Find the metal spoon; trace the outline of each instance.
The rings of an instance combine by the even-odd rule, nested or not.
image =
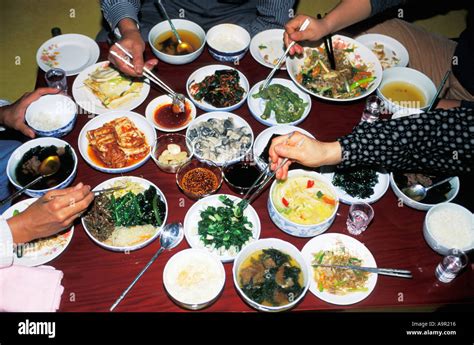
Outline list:
[[[405,188],[401,191],[406,195],[413,200],[418,201],[419,201],[423,200],[426,196],[428,191],[433,188],[438,186],[451,180],[452,178],[453,177],[449,177],[428,187],[425,187],[420,184],[416,184],[410,187]]]
[[[117,306],[123,299],[145,272],[154,262],[161,253],[165,250],[169,250],[177,246],[182,240],[184,236],[183,227],[182,223],[172,223],[166,225],[162,230],[160,237],[160,244],[161,246],[142,270],[127,288],[120,296],[111,307],[109,311],[113,311]]]
[[[35,179],[5,199],[0,202],[0,206],[1,206],[13,199],[17,196],[20,195],[27,189],[31,186],[39,182],[45,178],[53,175],[59,170],[60,166],[60,158],[56,155],[52,155],[54,156],[49,156],[42,161],[38,169],[40,176]]]
[[[171,27],[171,29],[176,38],[178,42],[176,49],[179,54],[184,54],[182,53],[188,54],[193,52],[193,49],[191,45],[187,43],[182,41],[180,36],[174,25],[161,1],[162,0],[157,0],[156,2],[158,3],[162,11],[165,16]]]

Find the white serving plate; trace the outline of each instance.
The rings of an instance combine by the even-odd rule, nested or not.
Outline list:
[[[143,165],[150,157],[154,145],[156,141],[156,132],[152,125],[148,121],[145,117],[137,113],[129,111],[111,111],[109,112],[95,117],[85,124],[80,133],[78,139],[78,144],[79,150],[82,156],[87,163],[97,170],[108,173],[123,173],[131,171]],[[150,152],[140,161],[130,166],[121,168],[109,168],[97,165],[88,155],[88,148],[89,144],[86,135],[87,131],[98,128],[106,123],[123,116],[128,117],[145,136],[150,147]]]
[[[376,44],[383,44],[385,56],[390,59],[390,58],[395,57],[399,59],[398,63],[393,61],[392,62],[389,67],[406,67],[409,62],[409,54],[406,48],[397,40],[389,36],[384,35],[380,34],[366,34],[357,37],[356,40],[364,45],[372,51]]]
[[[66,250],[72,239],[74,232],[74,226],[71,226],[68,231],[64,233],[64,234],[67,239],[64,245],[56,244],[50,246],[44,247],[38,250],[30,252],[27,252],[25,247],[23,256],[19,259],[15,253],[13,259],[13,264],[31,267],[43,265],[53,260]],[[29,198],[21,201],[13,205],[4,212],[2,216],[6,219],[11,218],[16,210],[17,210],[21,213],[37,200],[37,198]],[[25,243],[24,246],[28,247],[29,243]]]
[[[331,233],[327,234],[323,234],[312,239],[303,247],[302,252],[312,279],[311,280],[309,290],[318,298],[329,303],[339,305],[349,305],[357,303],[368,297],[374,289],[377,281],[377,274],[370,273],[366,286],[368,290],[364,292],[355,292],[344,295],[337,295],[329,293],[325,291],[319,291],[317,284],[314,278],[314,270],[312,266],[313,258],[313,254],[323,250],[329,250],[337,247],[340,242],[354,255],[363,261],[361,266],[370,267],[377,267],[374,257],[368,248],[363,244],[357,240],[347,235],[336,233]]]
[[[200,213],[210,206],[224,206],[221,201],[219,201],[218,197],[224,194],[215,194],[199,200],[193,204],[186,214],[184,221],[184,235],[191,248],[203,249],[212,252],[200,240],[198,233],[198,223],[200,219]],[[260,237],[261,225],[259,217],[255,209],[250,205],[244,210],[244,214],[253,225],[253,240],[255,241]],[[226,254],[220,255],[214,252],[222,262],[230,262],[234,260],[238,253],[235,255]],[[225,195],[235,202],[239,201],[242,199],[232,195]]]
[[[309,95],[297,87],[291,80],[280,78],[273,78],[269,85],[275,84],[279,84],[287,87],[297,94],[307,104],[303,113],[299,120],[287,123],[277,123],[273,110],[271,116],[267,119],[262,119],[261,116],[263,114],[267,100],[260,98],[253,98],[252,95],[257,93],[265,81],[266,80],[261,81],[254,85],[250,91],[247,99],[247,103],[250,110],[255,119],[261,123],[268,126],[272,126],[284,124],[291,125],[296,125],[300,123],[305,120],[308,116],[310,112],[312,103]]]
[[[285,31],[282,29],[269,29],[271,30],[266,30],[259,33],[252,38],[250,45],[250,52],[253,58],[259,63],[264,66],[269,68],[273,68],[276,61],[284,54],[285,48],[283,37]],[[282,70],[287,70],[284,62],[280,68]]]
[[[110,111],[129,111],[135,109],[145,101],[150,91],[150,87],[148,79],[145,79],[140,93],[137,97],[122,105],[116,108],[110,109],[105,107],[101,102],[84,84],[84,80],[88,78],[90,74],[94,72],[98,67],[108,65],[109,61],[102,61],[86,68],[77,76],[73,83],[72,92],[74,99],[79,106],[88,112],[95,114],[103,114]]]

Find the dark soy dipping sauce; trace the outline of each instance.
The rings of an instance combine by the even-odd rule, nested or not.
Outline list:
[[[190,107],[186,101],[185,111],[180,113],[174,113],[172,108],[172,104],[167,104],[161,105],[155,109],[154,114],[154,121],[161,127],[171,129],[175,129],[184,126],[190,119],[190,115],[191,111]]]
[[[225,176],[228,181],[232,184],[238,187],[250,188],[260,175],[260,171],[255,163],[242,162],[238,162],[233,165],[229,166],[225,171]]]

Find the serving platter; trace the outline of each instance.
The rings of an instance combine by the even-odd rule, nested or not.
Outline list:
[[[43,245],[38,249],[35,248],[37,245],[36,241],[23,244],[23,255],[19,258],[14,252],[13,260],[13,264],[31,267],[42,265],[52,261],[64,252],[71,242],[74,232],[74,226],[71,226],[70,228],[60,232],[50,239],[47,244]],[[20,213],[24,211],[35,202],[39,198],[31,198],[20,201],[8,208],[1,216],[6,219],[13,217],[15,213],[19,212]]]

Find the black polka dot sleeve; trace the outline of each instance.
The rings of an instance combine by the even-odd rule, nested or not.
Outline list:
[[[341,167],[368,166],[374,166],[383,167],[390,171],[396,170],[462,174],[472,172],[474,168],[474,109],[457,108],[449,110],[436,110],[429,113],[419,114],[392,120],[382,120],[372,123],[364,122],[355,127],[352,133],[339,139],[342,149],[342,158]]]

